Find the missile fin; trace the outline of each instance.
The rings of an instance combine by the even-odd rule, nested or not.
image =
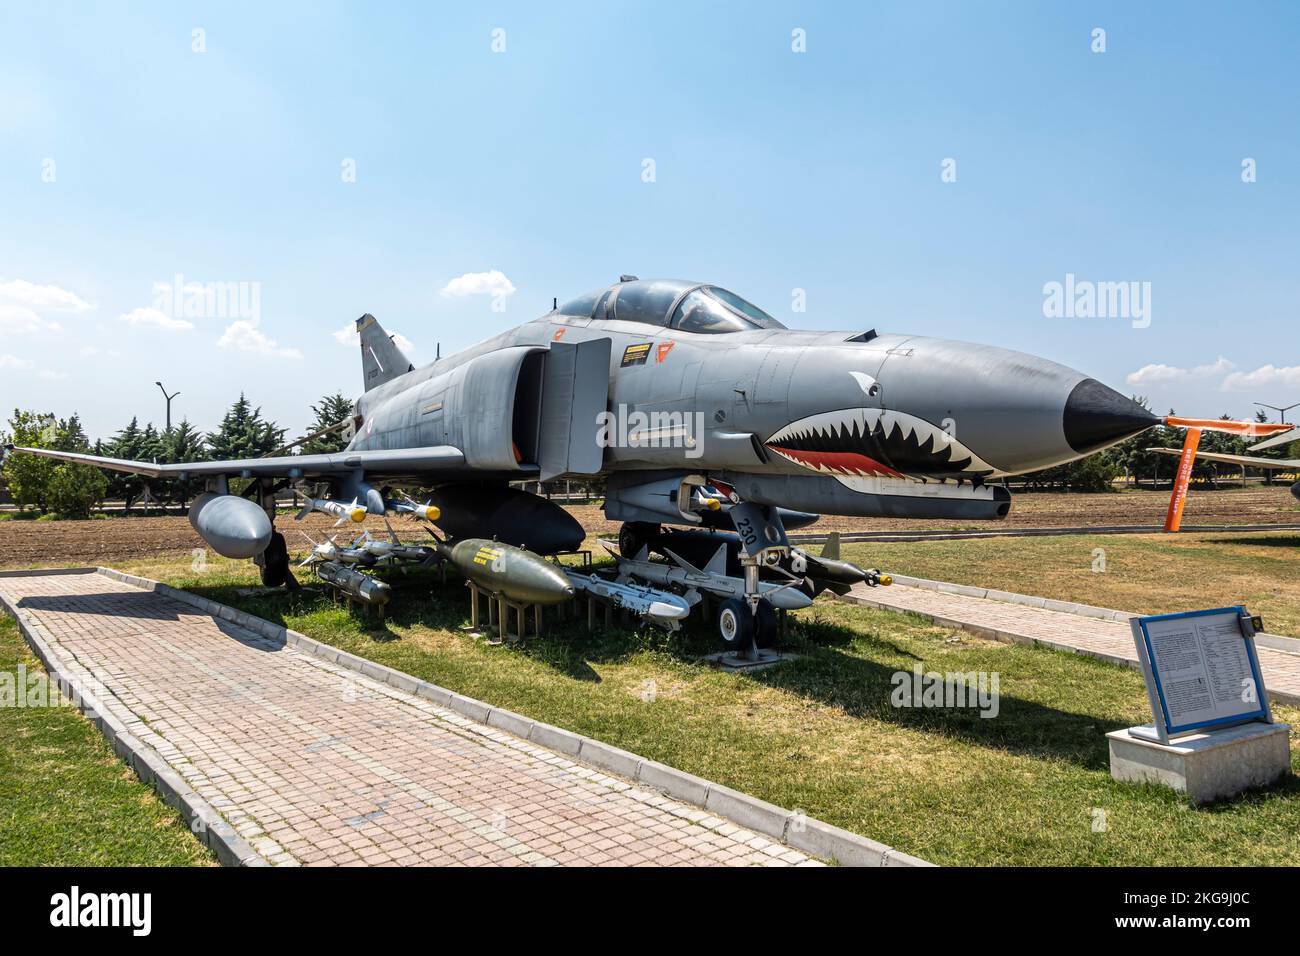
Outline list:
[[[684,569],[693,574],[698,575],[703,575],[707,573],[696,567],[666,547],[663,550],[666,555]]]

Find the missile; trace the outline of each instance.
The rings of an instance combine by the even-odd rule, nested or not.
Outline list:
[[[424,562],[434,557],[436,553],[432,548],[422,546],[402,544],[390,530],[391,540],[386,540],[374,537],[368,530],[358,539],[354,541],[348,550],[361,553],[381,561],[403,561]]]
[[[651,623],[672,630],[677,629],[677,623],[688,616],[691,605],[686,599],[673,593],[626,582],[620,582],[600,577],[593,573],[585,574],[566,568],[566,574],[576,589],[610,601],[614,606],[631,611]]]
[[[437,522],[441,516],[441,509],[429,501],[422,505],[417,503],[409,498],[402,500],[384,502],[387,509],[399,513],[410,514],[417,518],[431,522]]]
[[[633,558],[619,556],[618,567],[621,582],[635,577],[652,584],[706,592],[721,597],[745,597],[744,578],[725,574],[725,545],[720,545],[717,553],[704,569],[697,568],[666,548],[666,553],[672,563],[649,561],[647,548]],[[798,610],[809,606],[813,600],[812,596],[795,586],[767,581],[759,581],[759,594],[778,609]]]
[[[532,552],[496,541],[479,538],[467,538],[453,543],[436,542],[437,553],[477,586],[521,604],[557,604],[574,596],[575,588],[563,570]]]
[[[827,589],[844,594],[856,583],[871,583],[872,575],[878,575],[851,562],[840,559],[838,531],[829,535],[820,555],[799,547],[792,547],[788,556],[782,558],[779,567],[786,572],[807,578],[810,590],[815,594]],[[670,551],[695,564],[703,564],[722,547],[726,548],[725,574],[741,576],[739,537],[734,532],[697,530],[673,530],[647,539],[648,548],[657,553],[666,555]]]
[[[325,499],[318,499],[307,497],[304,506],[295,517],[295,520],[301,520],[314,511],[337,517],[336,526],[343,524],[350,520],[356,523],[363,522],[368,512],[366,507],[358,504],[357,498],[349,505]]]
[[[303,532],[303,537],[307,539],[313,546],[311,551],[299,566],[303,567],[325,561],[332,561],[345,564],[358,564],[369,567],[377,564],[377,557],[364,550],[349,546],[340,548],[332,535],[323,542],[317,543]]]
[[[315,566],[315,571],[320,578],[349,596],[367,604],[381,606],[387,604],[391,596],[391,588],[385,582],[334,561],[323,561]]]

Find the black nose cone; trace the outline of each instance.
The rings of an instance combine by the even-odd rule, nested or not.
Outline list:
[[[1065,436],[1071,448],[1083,455],[1115,443],[1157,424],[1159,419],[1137,403],[1093,379],[1085,379],[1074,387],[1067,399],[1063,415],[1063,424]]]

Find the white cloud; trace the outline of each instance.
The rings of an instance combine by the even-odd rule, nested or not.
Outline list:
[[[222,348],[232,348],[253,353],[290,359],[302,359],[302,352],[295,348],[281,348],[275,341],[264,334],[251,322],[244,320],[238,320],[227,326],[222,336],[217,343]]]
[[[23,359],[10,354],[0,354],[0,369],[21,370],[29,370],[33,367],[33,363],[29,360]]]
[[[95,307],[70,291],[54,285],[39,285],[19,278],[6,282],[0,282],[0,332],[7,334],[24,334],[57,333],[64,331],[58,322],[45,319],[42,313],[52,311],[72,314],[88,311]]]
[[[395,330],[389,333],[395,344],[401,351],[409,356],[415,349],[413,343],[399,332]]]
[[[45,320],[29,307],[17,304],[0,302],[0,332],[7,334],[35,334],[44,332],[53,333],[63,332],[60,323]]]
[[[444,297],[459,297],[484,294],[500,298],[508,297],[516,291],[514,284],[499,270],[491,270],[486,272],[466,273],[449,281],[440,292]]]
[[[79,313],[91,310],[95,307],[72,292],[53,285],[38,285],[18,278],[8,282],[0,282],[0,302],[23,306],[33,310]]]
[[[1185,376],[1188,370],[1163,364],[1149,364],[1126,376],[1126,384],[1137,385],[1176,380]]]
[[[1300,366],[1282,367],[1267,364],[1248,372],[1234,372],[1226,377],[1219,387],[1225,391],[1241,391],[1269,387],[1300,388]]]
[[[1230,372],[1237,367],[1234,363],[1221,356],[1212,363],[1191,368],[1185,368],[1161,364],[1149,364],[1126,376],[1126,382],[1131,385],[1140,385],[1176,381],[1192,378],[1216,377]]]
[[[119,316],[119,321],[138,327],[151,327],[170,332],[186,331],[194,329],[194,324],[185,319],[175,318],[156,308],[150,307],[141,307]]]
[[[67,378],[67,373],[45,369],[38,373],[41,378],[52,380],[59,380]]]

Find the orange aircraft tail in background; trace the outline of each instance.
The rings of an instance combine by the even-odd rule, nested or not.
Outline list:
[[[1185,427],[1187,431],[1164,527],[1165,532],[1175,532],[1179,530],[1191,475],[1201,437],[1203,431],[1216,431],[1254,438],[1267,436],[1294,429],[1295,425],[1284,423],[1267,423],[1217,419],[1201,419],[1170,416],[1164,419],[1164,424],[1173,427]]]

